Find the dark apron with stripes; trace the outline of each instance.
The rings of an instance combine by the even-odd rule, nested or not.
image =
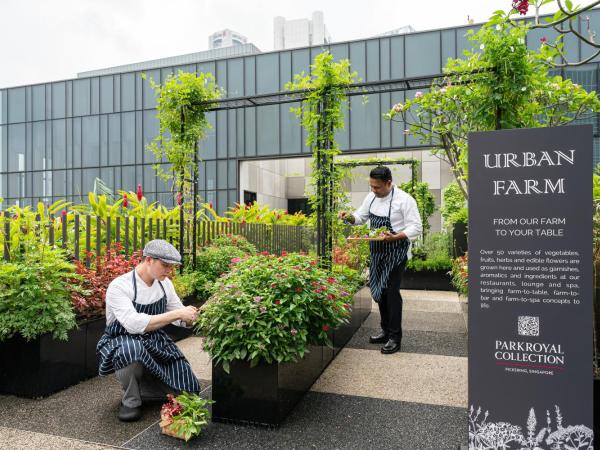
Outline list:
[[[100,362],[99,375],[103,376],[108,375],[135,362],[139,362],[154,376],[174,390],[195,393],[200,391],[200,385],[185,357],[164,330],[160,329],[141,334],[131,334],[116,320],[107,326],[105,332],[98,343],[96,351],[100,356]],[[134,270],[132,275],[134,290],[134,297],[133,304],[137,312],[152,315],[166,313],[167,298],[164,288],[159,281],[164,296],[155,303],[144,305],[136,303],[137,295],[137,284]]]
[[[380,241],[370,241],[370,254],[369,285],[373,300],[379,304],[382,296],[382,292],[386,289],[391,271],[405,262],[410,245],[409,239],[404,239],[390,242]],[[387,217],[378,216],[371,213],[371,206],[376,197],[374,197],[369,207],[369,214],[370,228],[375,229],[381,227],[386,227],[391,233],[392,229],[390,217],[392,201],[394,193],[393,187]]]

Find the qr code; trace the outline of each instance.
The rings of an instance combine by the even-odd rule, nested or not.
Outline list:
[[[522,336],[539,336],[539,317],[529,316],[518,316],[518,334]]]

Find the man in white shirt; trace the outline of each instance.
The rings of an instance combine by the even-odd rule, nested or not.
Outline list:
[[[107,327],[97,346],[100,357],[99,375],[103,376],[114,373],[123,387],[123,395],[118,415],[121,421],[135,421],[141,417],[142,399],[164,400],[166,393],[199,392],[200,386],[187,360],[162,328],[171,323],[183,326],[192,324],[198,312],[194,306],[183,306],[169,277],[174,267],[181,264],[181,257],[178,251],[166,241],[157,239],[149,242],[142,251],[143,261],[132,271],[118,277],[111,282],[106,293],[106,311]]]
[[[392,184],[391,170],[383,165],[371,170],[369,180],[371,191],[366,197],[358,210],[353,214],[343,211],[339,211],[339,217],[352,224],[361,225],[368,221],[371,229],[385,227],[389,230],[384,235],[383,241],[370,241],[371,257],[369,275],[369,284],[374,301],[378,304],[381,317],[381,332],[369,338],[370,343],[385,343],[381,349],[382,354],[390,354],[399,351],[401,347],[402,331],[402,299],[400,293],[401,275],[410,256],[411,241],[419,237],[422,231],[422,223],[416,202],[413,197]]]

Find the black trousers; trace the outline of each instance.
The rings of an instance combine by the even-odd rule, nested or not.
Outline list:
[[[402,274],[405,268],[405,262],[399,266],[393,269],[390,273],[387,288],[383,290],[380,302],[378,304],[381,317],[381,328],[387,334],[389,339],[401,341],[402,337],[402,310],[403,302],[400,293],[400,287]]]

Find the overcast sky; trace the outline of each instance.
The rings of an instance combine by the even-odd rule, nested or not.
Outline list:
[[[97,0],[0,0],[0,88],[72,78],[82,71],[207,50],[209,34],[224,28],[230,28],[244,35],[262,51],[273,51],[273,17],[283,15],[286,19],[309,18],[312,11],[323,10],[325,23],[334,42],[370,37],[405,25],[411,25],[419,31],[467,24],[467,16],[478,22],[486,21],[494,10],[508,8],[511,0],[366,0],[294,0]]]

